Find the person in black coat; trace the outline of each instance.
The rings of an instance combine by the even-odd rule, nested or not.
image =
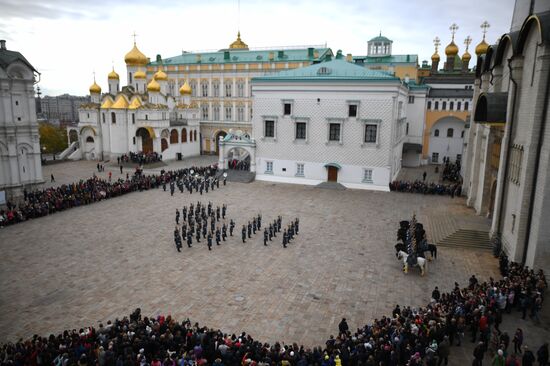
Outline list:
[[[264,228],[264,246],[267,246],[268,237],[268,233],[267,228]]]
[[[283,239],[282,243],[284,248],[288,247],[287,246],[288,240],[288,235],[286,229],[283,232]]]
[[[222,240],[225,241],[226,241],[227,235],[227,227],[225,223],[223,223],[222,230]]]
[[[342,318],[342,319],[338,326],[340,334],[347,334],[349,327],[346,321],[346,318]]]
[[[192,246],[192,236],[191,231],[188,231],[187,234],[187,244],[190,249]]]
[[[546,342],[538,349],[537,354],[537,358],[540,366],[548,366],[549,356],[549,346],[548,342]]]
[[[249,240],[251,237],[252,230],[252,226],[249,220],[248,225],[247,231],[248,235]]]
[[[221,237],[221,233],[219,227],[218,227],[215,232],[216,242],[217,245],[220,245]]]
[[[245,243],[246,243],[246,227],[244,224],[242,227],[242,242]]]
[[[174,238],[176,247],[178,252],[181,252],[181,248],[182,246],[180,233],[178,228],[176,225],[174,232]]]
[[[213,233],[209,232],[207,238],[207,245],[209,250],[211,250],[212,246],[212,234]]]
[[[230,236],[233,236],[233,232],[235,225],[235,221],[234,223],[233,219],[231,219],[230,222],[229,226]]]

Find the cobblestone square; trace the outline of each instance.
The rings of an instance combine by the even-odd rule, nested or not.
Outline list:
[[[0,271],[0,340],[5,341],[38,333],[43,335],[85,326],[127,315],[138,306],[145,315],[171,314],[179,320],[188,317],[193,321],[231,333],[245,331],[260,340],[270,342],[279,340],[311,346],[324,343],[328,336],[337,332],[337,324],[345,316],[352,329],[361,326],[375,318],[390,314],[396,303],[422,307],[429,302],[429,295],[436,284],[442,290],[451,289],[455,281],[464,285],[472,273],[482,280],[497,275],[497,263],[487,251],[439,248],[439,258],[429,264],[427,276],[421,278],[418,269],[404,274],[394,252],[398,222],[416,213],[419,221],[425,224],[430,239],[444,218],[459,220],[481,220],[466,208],[462,199],[439,196],[348,190],[329,190],[306,186],[256,182],[249,184],[231,183],[205,195],[176,193],[174,197],[160,189],[134,193],[8,227],[0,230],[0,250],[3,256]],[[236,235],[209,253],[204,240],[177,253],[173,241],[175,210],[196,201],[228,204],[228,217],[236,221]],[[300,233],[288,248],[283,248],[279,236],[265,248],[262,235],[258,234],[244,244],[240,241],[240,227],[256,213],[261,213],[266,223],[282,214],[284,224],[296,217],[300,217]],[[89,161],[51,166],[44,175],[55,172],[58,183],[92,175],[95,165]]]

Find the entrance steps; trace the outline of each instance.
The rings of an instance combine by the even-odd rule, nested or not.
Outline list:
[[[492,246],[490,242],[489,232],[485,231],[474,230],[464,229],[460,229],[455,232],[449,235],[436,244],[443,247],[464,248],[468,248],[486,250],[492,250]]]
[[[246,183],[250,183],[254,181],[255,179],[255,173],[249,172],[250,171],[236,170],[229,169],[224,171],[228,174],[227,179],[227,181],[231,182]],[[220,180],[223,180],[223,177],[220,177]]]

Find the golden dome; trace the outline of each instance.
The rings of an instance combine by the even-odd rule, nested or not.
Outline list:
[[[115,102],[111,107],[111,109],[127,109],[129,105],[129,104],[126,98],[123,94],[120,94],[117,98]]]
[[[158,82],[153,78],[147,86],[147,90],[151,92],[160,92],[160,86]]]
[[[119,76],[114,70],[114,66],[112,70],[108,75],[108,79],[111,80],[119,80]]]
[[[148,63],[148,59],[147,58],[137,47],[135,41],[132,50],[125,55],[125,63],[129,66],[144,66]]]
[[[162,65],[161,65],[158,70],[154,75],[153,78],[156,80],[166,81],[168,78],[167,74],[163,71]]]
[[[192,90],[190,86],[186,80],[185,83],[180,87],[179,92],[182,95],[188,95],[192,94]]]
[[[453,56],[457,55],[459,51],[458,46],[453,42],[455,41],[451,41],[451,42],[445,49],[445,54],[448,56]]]
[[[471,59],[471,55],[466,49],[466,51],[462,56],[462,61],[470,61]]]
[[[438,62],[440,61],[440,57],[438,53],[436,51],[431,57],[432,62]]]
[[[101,87],[97,84],[95,80],[94,79],[94,83],[90,86],[89,90],[90,94],[97,93],[97,94],[101,93]]]
[[[107,97],[103,102],[100,108],[103,109],[110,109],[113,104],[113,99],[112,101],[111,97]]]
[[[479,56],[486,53],[489,46],[485,41],[484,39],[476,46],[475,51],[476,55]]]
[[[134,78],[137,79],[146,79],[146,73],[140,69],[138,69],[134,75]]]
[[[241,40],[240,35],[240,30],[238,33],[237,40],[230,44],[229,48],[232,49],[248,49],[248,45]]]

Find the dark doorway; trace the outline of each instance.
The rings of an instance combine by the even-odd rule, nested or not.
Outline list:
[[[337,182],[338,172],[338,168],[337,168],[333,166],[328,166],[328,179],[326,179],[330,182]]]

